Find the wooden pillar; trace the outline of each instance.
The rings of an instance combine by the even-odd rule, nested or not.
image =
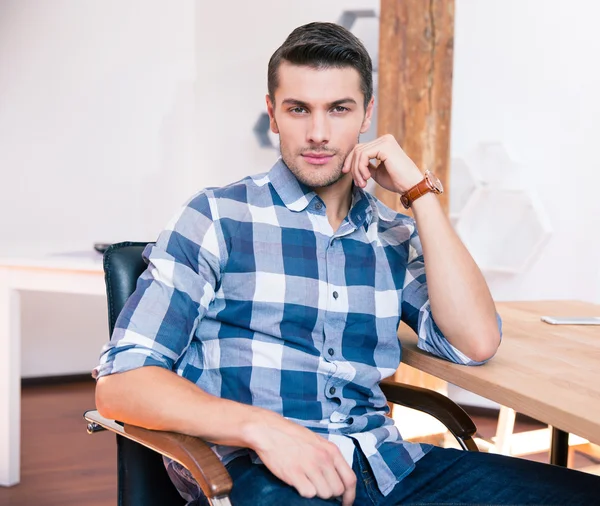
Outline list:
[[[378,114],[378,135],[392,133],[405,151],[422,171],[429,169],[439,177],[447,192],[440,196],[443,207],[448,210],[448,190],[451,100],[452,86],[454,17],[454,0],[381,0],[380,23]],[[403,209],[399,201],[399,196],[378,187],[375,194],[389,206],[395,209]]]
[[[381,0],[380,27],[378,113],[378,135],[392,133],[404,150],[422,171],[429,169],[439,177],[446,191],[440,198],[443,208],[448,211],[450,127],[453,57],[454,13],[454,0]],[[446,392],[446,383],[432,376],[402,365],[396,373],[395,380]],[[399,196],[377,186],[374,194],[391,208],[406,212],[400,202]],[[429,434],[439,432],[433,429]]]

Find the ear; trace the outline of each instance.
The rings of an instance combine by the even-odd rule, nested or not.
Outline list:
[[[270,122],[270,128],[273,133],[278,134],[279,134],[278,126],[277,125],[274,114],[274,110],[275,106],[272,102],[270,97],[267,93],[266,98],[267,111],[269,116]]]
[[[374,100],[374,95],[369,102],[368,106],[367,107],[365,117],[363,120],[360,131],[361,134],[366,132],[369,128],[371,124],[372,114],[373,114]]]

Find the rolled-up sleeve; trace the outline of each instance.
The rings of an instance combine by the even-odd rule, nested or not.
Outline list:
[[[488,361],[473,361],[449,342],[437,325],[432,316],[428,292],[424,261],[420,238],[413,221],[413,228],[408,245],[408,258],[402,298],[402,320],[414,330],[418,337],[418,347],[439,357],[458,364],[469,365],[481,365]],[[502,323],[500,317],[497,313],[496,317],[501,336],[502,334]],[[465,325],[468,325],[469,314],[465,318]]]
[[[99,365],[91,372],[95,378],[147,366],[158,366],[171,369],[188,347],[199,322],[206,312],[213,298],[219,281],[226,250],[224,240],[213,217],[214,202],[203,191],[190,200],[177,214],[159,237],[156,244],[147,246],[142,255],[148,266],[137,282],[136,289],[124,306],[117,320],[109,343],[102,348]]]

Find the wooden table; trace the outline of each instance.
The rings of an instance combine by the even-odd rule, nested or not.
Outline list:
[[[577,301],[534,301],[528,302],[497,302],[497,309],[503,320],[503,341],[495,357],[485,365],[478,367],[460,366],[435,357],[418,349],[416,335],[407,327],[401,326],[399,333],[403,351],[402,362],[553,426],[551,463],[566,465],[569,432],[600,445],[600,326],[551,325],[540,321],[541,315],[564,316],[600,316],[600,305]]]
[[[97,295],[105,295],[104,275],[102,264],[102,255],[94,252],[86,253],[59,255],[35,259],[20,258],[0,259],[0,486],[16,485],[20,479],[20,413],[21,369],[20,292],[24,290]],[[42,422],[39,430],[44,430]]]

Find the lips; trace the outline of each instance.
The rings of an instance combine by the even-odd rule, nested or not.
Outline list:
[[[333,158],[333,155],[325,154],[310,153],[306,153],[302,155],[305,160],[309,163],[315,165],[323,165],[327,163]]]

